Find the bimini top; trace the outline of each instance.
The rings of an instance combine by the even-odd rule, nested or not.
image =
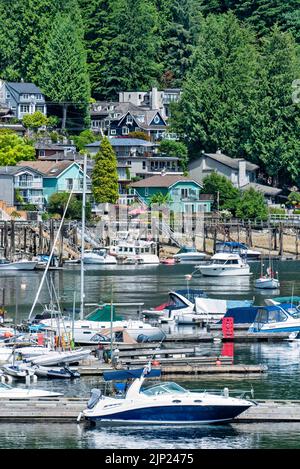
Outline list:
[[[129,379],[133,379],[141,377],[142,373],[144,372],[144,368],[139,368],[137,369],[125,370],[109,371],[103,372],[103,377],[105,381],[120,380],[120,381]],[[146,377],[160,377],[161,375],[161,370],[159,369],[151,369],[151,371],[147,373]]]

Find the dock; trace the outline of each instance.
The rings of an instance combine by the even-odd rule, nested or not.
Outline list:
[[[78,415],[86,408],[89,396],[83,398],[61,397],[48,399],[44,398],[23,400],[19,400],[1,399],[0,416],[0,422],[16,421],[20,422],[49,421],[72,422],[76,425]],[[237,424],[242,423],[273,422],[300,422],[300,400],[256,400],[257,405],[250,408],[232,421]],[[83,423],[84,419],[80,421]]]
[[[224,338],[222,332],[216,332],[214,333],[210,332],[198,334],[176,334],[168,335],[164,340],[164,342],[184,343],[188,342],[193,343],[205,343],[217,341],[250,342],[276,342],[286,340],[289,338],[290,332],[279,332],[273,333],[269,332],[263,333],[250,333],[246,331],[241,330],[239,331],[235,331],[233,338]]]

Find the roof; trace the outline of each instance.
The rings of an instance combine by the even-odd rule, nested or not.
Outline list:
[[[221,153],[204,153],[204,156],[206,156],[223,164],[234,169],[238,169],[239,167],[239,162],[244,161],[246,162],[246,170],[249,171],[254,171],[258,169],[259,167],[258,165],[251,163],[246,160],[242,158],[232,158]]]
[[[200,183],[189,177],[180,175],[165,174],[163,175],[159,175],[151,176],[139,181],[133,182],[135,183],[130,184],[130,187],[169,187],[179,182],[193,182],[201,187]]]
[[[38,170],[33,168],[26,164],[30,162],[24,162],[24,164],[15,166],[1,166],[0,169],[0,174],[3,175],[9,175],[14,176],[14,175],[27,169],[27,170],[31,170],[40,174],[42,174]]]
[[[19,94],[25,93],[32,94],[43,94],[40,88],[35,85],[34,83],[20,82],[5,82],[7,83],[5,84],[14,90]]]
[[[249,183],[239,188],[243,191],[247,190],[251,188],[252,188],[265,195],[275,196],[281,193],[282,191],[282,189],[264,185],[256,183]]]
[[[156,146],[155,144],[146,140],[141,139],[129,138],[110,138],[109,140],[112,146],[137,146],[152,147]],[[86,145],[85,147],[89,148],[90,147],[98,147],[101,145],[101,141],[97,141]]]
[[[41,172],[44,176],[51,177],[57,177],[61,174],[69,167],[78,163],[67,161],[60,161],[56,162],[50,161],[43,161],[40,160],[36,161],[22,161],[18,163],[18,166],[26,166],[37,170]]]

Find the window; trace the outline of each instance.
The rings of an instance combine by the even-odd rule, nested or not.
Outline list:
[[[38,111],[42,113],[44,113],[44,106],[37,105],[36,107],[36,111]]]
[[[184,188],[186,189],[181,189],[181,197],[183,198],[187,198],[188,196],[188,189]]]
[[[142,169],[145,170],[146,168],[146,163],[144,160],[142,163]]]
[[[9,99],[11,98],[11,94],[8,92],[6,92],[6,98]]]
[[[72,178],[68,178],[67,180],[66,178],[66,182],[67,188],[68,190],[72,190],[73,188],[73,180]]]
[[[20,112],[23,113],[29,113],[30,111],[30,106],[28,105],[20,105]]]
[[[132,124],[133,123],[133,119],[131,115],[128,115],[126,121],[127,124]]]
[[[111,129],[110,131],[110,135],[116,135],[116,129]]]
[[[128,160],[126,163],[126,165],[131,167],[132,162],[130,161],[132,160]]]
[[[30,99],[30,95],[26,93],[27,94],[22,94],[21,97],[23,100],[29,100]]]
[[[157,114],[154,118],[154,123],[157,124],[160,122],[160,119],[158,115]]]
[[[129,130],[128,127],[124,126],[123,128],[122,126],[122,135],[128,135],[129,134]]]
[[[145,196],[148,196],[149,194],[149,189],[147,188],[145,188]]]
[[[41,94],[37,94],[36,97],[37,100],[42,100],[43,99],[43,95]]]

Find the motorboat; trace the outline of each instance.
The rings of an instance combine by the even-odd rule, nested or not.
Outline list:
[[[271,333],[280,332],[295,332],[300,331],[300,310],[299,308],[288,303],[282,303],[281,305],[263,306],[257,307],[257,310],[255,318],[250,328],[249,327],[249,332],[257,333],[261,332],[265,333],[267,332]]]
[[[32,376],[35,374],[35,370],[27,364],[6,364],[2,366],[2,370],[7,374],[13,377],[18,378],[25,378],[28,376]]]
[[[91,352],[89,349],[85,350],[81,348],[76,350],[58,351],[51,351],[47,354],[38,356],[30,359],[31,363],[35,365],[49,366],[56,365],[79,362],[84,359],[88,358]]]
[[[4,383],[0,383],[0,399],[19,399],[44,398],[50,398],[64,395],[61,393],[55,392],[38,389],[27,389],[9,386],[9,385]]]
[[[116,256],[119,261],[123,263],[144,264],[153,264],[157,265],[160,263],[158,255],[156,253],[157,247],[157,243],[152,241],[136,240],[132,241],[124,240],[126,241],[118,240],[117,244],[109,246],[109,252],[111,256]]]
[[[230,241],[226,242],[217,242],[216,244],[216,248],[215,253],[231,253],[238,254],[243,258],[247,258],[247,260],[256,260],[260,258],[261,256],[261,252],[251,249],[244,243]]]
[[[173,322],[182,325],[193,325],[199,322],[207,323],[216,322],[222,318],[229,308],[248,306],[252,305],[252,300],[227,300],[207,298],[206,294],[203,290],[197,289],[184,289],[169,292],[169,301],[153,309],[145,310],[142,312],[144,316],[150,319],[156,319],[161,323],[171,323]]]
[[[208,257],[207,253],[200,252],[194,247],[183,246],[180,249],[173,257],[175,260],[181,263],[189,263],[200,262],[207,259]]]
[[[95,248],[92,250],[85,250],[83,260],[85,264],[117,264],[117,261],[116,256],[110,255],[107,248]]]
[[[250,266],[237,254],[223,253],[219,253],[212,256],[209,264],[196,266],[196,268],[202,275],[207,276],[213,276],[217,277],[226,276],[250,276]]]
[[[37,261],[31,261],[24,259],[23,259],[16,261],[8,261],[10,260],[4,258],[0,258],[0,271],[3,270],[33,270],[35,269],[37,265]]]
[[[145,379],[152,368],[147,365],[140,376],[133,381],[123,396],[112,397],[103,395],[99,391],[93,395],[82,413],[87,420],[95,424],[98,422],[112,424],[172,424],[176,425],[199,424],[208,424],[222,422],[229,422],[255,404],[247,399],[230,397],[226,389],[223,396],[206,392],[193,392],[186,389],[174,382],[164,382],[144,388]]]
[[[291,307],[300,305],[300,296],[286,296],[284,297],[277,297],[265,299],[265,303],[270,306],[270,305],[274,305],[289,304]]]
[[[69,367],[65,366],[62,368],[49,368],[45,366],[34,365],[33,368],[36,375],[36,376],[41,377],[45,377],[51,379],[73,379],[78,378],[80,377],[80,373],[78,371],[70,369]]]

